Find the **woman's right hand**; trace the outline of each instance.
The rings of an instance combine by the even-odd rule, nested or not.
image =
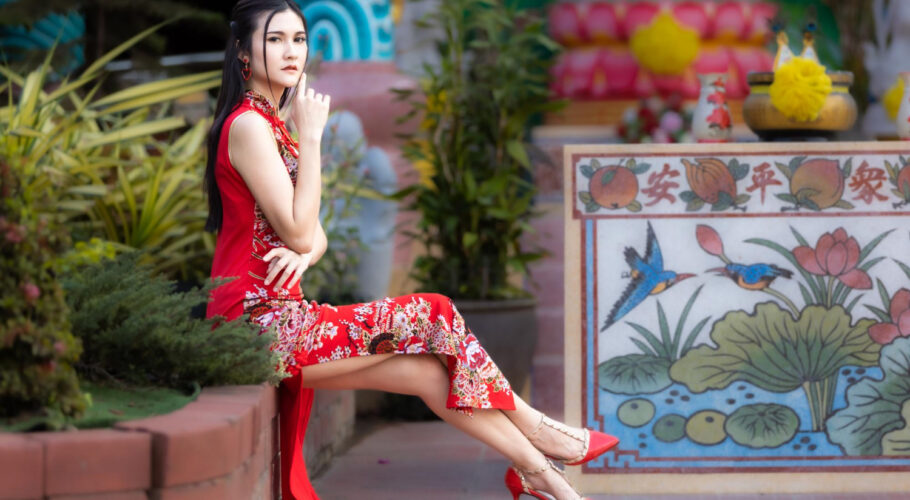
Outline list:
[[[330,96],[317,93],[311,88],[306,87],[306,74],[304,73],[298,86],[302,91],[298,91],[294,98],[292,107],[293,119],[301,142],[308,141],[318,143],[321,139],[327,120],[330,102]]]

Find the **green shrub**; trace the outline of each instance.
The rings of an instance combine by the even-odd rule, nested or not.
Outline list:
[[[0,268],[0,383],[0,417],[42,418],[48,428],[61,428],[67,418],[80,416],[89,402],[81,392],[73,365],[82,350],[80,342],[71,334],[66,305],[61,288],[55,277],[56,256],[68,243],[68,235],[65,229],[48,216],[35,213],[49,202],[46,194],[36,189],[28,189],[28,179],[18,164],[12,164],[7,156],[0,156]]]
[[[94,380],[113,379],[132,384],[188,388],[193,385],[252,384],[268,381],[276,385],[281,377],[275,371],[278,356],[269,350],[273,335],[258,335],[259,329],[241,317],[233,321],[219,321],[194,317],[193,310],[206,303],[213,284],[183,292],[174,291],[175,283],[155,273],[148,267],[139,263],[139,252],[119,254],[115,259],[89,265],[65,276],[63,280],[67,303],[70,307],[73,333],[83,341],[84,352],[76,367],[82,376]]]

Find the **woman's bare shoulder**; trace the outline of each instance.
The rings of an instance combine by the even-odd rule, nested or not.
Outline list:
[[[245,111],[236,117],[231,124],[229,140],[232,142],[241,142],[245,144],[255,143],[265,140],[272,142],[274,141],[271,129],[267,120],[256,112],[250,111]]]

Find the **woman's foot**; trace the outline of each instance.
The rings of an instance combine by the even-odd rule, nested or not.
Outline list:
[[[548,459],[544,465],[535,469],[527,469],[517,466],[512,466],[506,475],[506,484],[516,499],[520,493],[528,494],[537,498],[548,498],[541,493],[558,500],[578,500],[582,498],[578,492],[570,485],[563,471],[559,469]]]
[[[619,440],[614,436],[586,429],[568,426],[562,423],[550,419],[541,413],[539,422],[534,430],[526,434],[529,441],[539,450],[551,458],[557,459],[568,465],[578,465],[590,461],[615,446]]]

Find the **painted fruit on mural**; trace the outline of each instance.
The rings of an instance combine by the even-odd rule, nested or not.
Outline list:
[[[603,208],[614,210],[625,208],[633,213],[641,210],[641,205],[636,199],[639,192],[639,185],[637,175],[645,172],[650,168],[650,164],[644,163],[637,163],[633,158],[615,165],[602,166],[597,160],[591,160],[590,165],[581,165],[580,172],[589,179],[587,191],[579,191],[579,199],[585,204],[587,213]]]
[[[711,205],[711,211],[721,211],[732,207],[737,208],[749,200],[751,196],[744,194],[738,196],[736,182],[746,176],[749,171],[749,165],[740,163],[733,158],[728,165],[716,158],[698,158],[693,162],[686,159],[681,160],[685,167],[687,180],[691,191],[685,191],[680,194],[681,199],[687,202],[686,211],[696,211],[706,204]]]
[[[898,208],[910,203],[910,160],[901,155],[898,160],[893,164],[887,160],[883,163],[888,173],[889,179],[893,186],[892,193],[898,197],[901,201],[894,204],[893,207]]]
[[[852,170],[852,159],[847,160],[842,168],[837,160],[817,158],[807,160],[803,157],[794,157],[788,165],[781,163],[776,163],[777,168],[789,179],[789,194],[784,193],[775,195],[780,199],[794,204],[796,209],[802,207],[818,211],[833,207],[845,209],[852,209],[853,205],[842,198],[845,186],[845,180],[849,177]]]

